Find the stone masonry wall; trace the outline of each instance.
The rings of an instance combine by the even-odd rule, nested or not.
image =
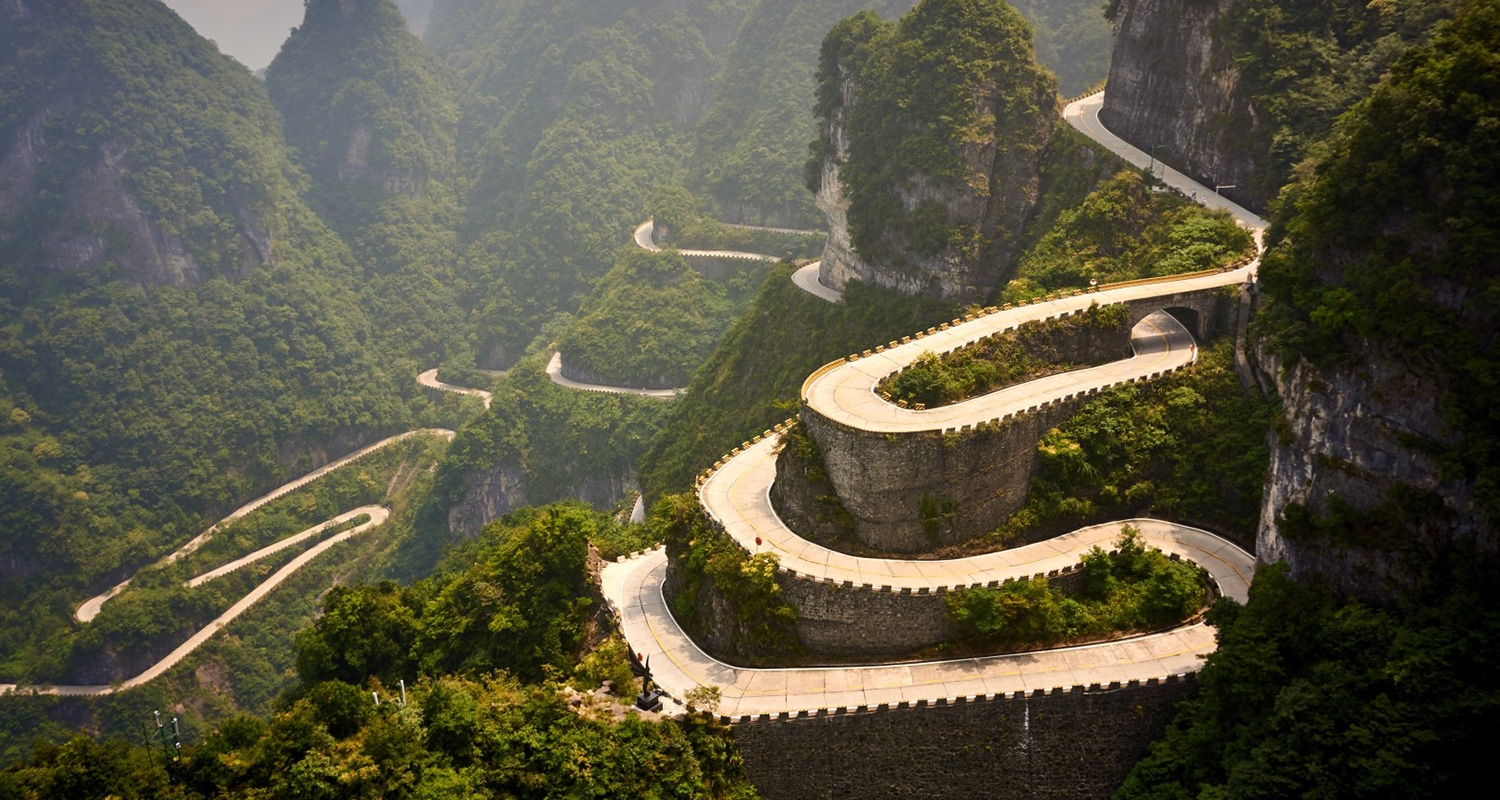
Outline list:
[[[1171,680],[1160,683],[1037,692],[1030,695],[924,704],[739,722],[731,725],[751,781],[766,800],[824,800],[828,798],[993,798],[997,800],[1040,800],[1044,798],[1104,798],[1110,794],[1168,724],[1176,704],[1197,692],[1193,680]]]
[[[942,545],[961,542],[988,532],[1025,503],[1035,470],[1035,445],[1047,431],[1072,415],[1084,401],[1077,397],[979,429],[952,434],[890,435],[851,430],[804,407],[801,420],[823,451],[824,466],[845,508],[855,519],[855,537],[869,548],[892,553],[926,552]]]

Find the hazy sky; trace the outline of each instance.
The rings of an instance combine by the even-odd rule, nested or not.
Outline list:
[[[291,29],[302,22],[303,0],[163,0],[204,37],[215,41],[223,52],[234,57],[253,70],[258,70],[268,65],[279,50]]]
[[[254,71],[269,65],[292,29],[302,23],[304,0],[163,0],[203,36],[216,42],[221,51],[237,59]],[[433,0],[397,0],[397,4],[416,24],[412,26],[420,33]]]

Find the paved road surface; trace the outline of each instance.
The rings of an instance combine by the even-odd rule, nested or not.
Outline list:
[[[480,397],[486,410],[490,407],[493,395],[490,391],[460,386],[439,381],[436,376],[438,369],[434,368],[421,373],[417,377],[417,382],[424,387],[465,395]],[[487,374],[495,371],[481,371]]]
[[[555,350],[545,371],[553,383],[567,388],[604,393],[626,394],[659,399],[674,399],[686,388],[670,389],[652,389],[623,387],[585,383],[572,380],[562,374],[561,352]]]
[[[811,294],[829,302],[838,303],[842,298],[842,292],[827,286],[820,281],[820,261],[815,261],[810,264],[800,268],[794,272],[792,277],[794,282],[798,287]]]
[[[1052,375],[956,403],[922,411],[902,408],[876,394],[878,383],[928,352],[942,354],[1029,322],[1062,316],[1086,309],[1091,302],[1112,303],[1107,291],[990,314],[834,368],[806,385],[805,403],[816,413],[840,423],[873,432],[902,433],[955,430],[1027,411],[1052,400],[1090,393],[1124,382],[1155,376],[1190,365],[1196,358],[1196,348],[1189,332],[1169,314],[1157,311],[1140,321],[1132,332],[1133,357],[1100,366]]]
[[[839,302],[842,296],[842,292],[822,284],[818,277],[819,261],[801,268],[794,273],[793,280],[799,288],[829,302]],[[773,261],[779,260],[774,256],[733,251],[691,250],[679,250],[684,256],[739,258],[746,259],[750,258]],[[653,241],[654,220],[648,219],[636,228],[633,235],[634,241],[639,247],[655,252],[663,249]],[[767,228],[743,225],[731,225],[736,227],[802,234],[812,234],[816,232],[789,229]]]
[[[1104,92],[1100,92],[1069,104],[1064,111],[1064,119],[1085,135],[1138,168],[1148,169],[1168,186],[1209,208],[1225,209],[1242,225],[1256,234],[1258,244],[1267,224],[1265,220],[1165,164],[1110,132],[1099,120],[1098,115],[1103,104]]]
[[[1091,645],[968,659],[875,665],[812,668],[758,669],[728,665],[704,653],[676,623],[661,592],[667,563],[663,549],[629,561],[605,566],[603,588],[621,617],[626,638],[638,652],[650,656],[655,680],[671,695],[680,698],[699,685],[717,685],[722,692],[718,713],[730,717],[947,699],[1162,678],[1196,671],[1216,645],[1213,631],[1201,622],[1162,632]],[[1190,556],[1209,569],[1225,594],[1243,601],[1254,564],[1253,557],[1205,532],[1155,520],[1134,520],[1150,545],[1191,551],[1192,543],[1205,543],[1210,549]],[[1044,564],[1076,564],[1081,552],[1062,553],[1055,540],[1012,551],[1011,559],[1035,559],[1013,568],[1014,574],[1027,575]],[[1113,541],[1123,521],[1077,531],[1068,544]],[[1021,553],[1035,548],[1035,556]]]
[[[14,691],[54,695],[106,695],[136,687],[159,677],[200,646],[300,569],[319,555],[340,543],[380,525],[388,519],[389,511],[382,506],[365,506],[346,513],[349,515],[370,514],[370,520],[356,527],[338,534],[310,548],[279,569],[214,620],[194,634],[165,657],[136,676],[114,684],[100,685],[47,685],[19,687],[15,684],[0,684],[0,696]]]
[[[679,249],[678,252],[687,257],[701,257],[724,258],[751,260],[778,261],[777,257],[764,254],[727,250],[709,250]],[[634,233],[635,243],[642,248],[658,253],[662,248],[653,242],[654,220],[649,219],[637,227]]]

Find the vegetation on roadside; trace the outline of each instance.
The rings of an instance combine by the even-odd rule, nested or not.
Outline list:
[[[1055,530],[1101,520],[1144,515],[1159,516],[1207,526],[1226,533],[1248,548],[1253,541],[1259,517],[1261,491],[1269,456],[1265,438],[1279,410],[1273,403],[1241,388],[1233,363],[1233,341],[1222,340],[1200,349],[1198,362],[1188,369],[1145,383],[1122,385],[1104,392],[1038,442],[1040,462],[1026,504],[992,534],[1003,542],[1036,530]]]
[[[132,577],[131,587],[105,604],[94,621],[81,628],[70,619],[71,611],[92,592],[107,587],[100,584],[54,598],[68,618],[32,618],[29,626],[20,624],[23,609],[10,609],[4,673],[7,677],[56,683],[108,683],[111,679],[126,677],[150,664],[223,611],[272,572],[304,550],[338,532],[332,525],[311,539],[197,587],[186,587],[186,580],[361,505],[392,502],[391,488],[403,488],[413,473],[433,464],[442,444],[429,437],[411,437],[346,466],[219,529],[198,550],[170,564],[148,564]]]
[[[1391,68],[1386,80],[1335,127],[1322,158],[1309,162],[1300,180],[1287,188],[1278,225],[1274,226],[1260,278],[1269,302],[1255,321],[1271,350],[1290,364],[1301,358],[1330,373],[1385,362],[1431,383],[1445,427],[1445,442],[1421,441],[1412,446],[1438,455],[1446,479],[1461,479],[1474,487],[1474,504],[1492,524],[1500,520],[1500,406],[1493,402],[1500,361],[1496,348],[1495,252],[1500,252],[1500,199],[1487,187],[1500,178],[1491,128],[1500,111],[1500,5],[1492,0],[1471,0],[1451,23],[1440,25],[1430,44],[1412,49]]]
[[[710,523],[695,496],[685,495],[666,495],[652,509],[650,522],[666,544],[668,557],[672,560],[676,587],[670,600],[676,620],[702,641],[712,626],[716,630],[713,638],[726,642],[729,654],[761,657],[793,654],[801,650],[793,628],[798,615],[797,609],[786,602],[776,578],[779,559],[772,553],[749,554]],[[705,619],[701,610],[722,605],[709,599],[708,593],[716,595],[729,610],[730,619]]]
[[[576,369],[593,378],[592,382],[625,387],[674,388],[686,386],[694,370],[705,360],[736,313],[748,303],[751,283],[748,273],[740,277],[733,297],[725,285],[705,279],[676,251],[651,252],[633,247],[621,251],[614,267],[604,277],[557,343],[568,369]]]
[[[487,526],[480,539],[456,550],[432,578],[404,587],[389,582],[338,587],[323,597],[323,614],[297,638],[297,684],[281,695],[274,712],[263,718],[238,715],[191,738],[178,763],[165,767],[159,754],[121,739],[98,741],[85,737],[37,748],[26,761],[0,771],[0,796],[147,798],[274,797],[439,797],[502,794],[604,796],[649,796],[660,791],[691,798],[753,798],[727,729],[699,714],[676,720],[649,720],[622,709],[636,687],[621,639],[601,636],[598,646],[584,652],[598,600],[587,587],[587,540],[607,520],[574,503],[522,512]],[[561,677],[569,674],[584,688],[612,679],[622,701],[601,695],[570,706]]]
[[[1138,530],[1126,524],[1111,553],[1095,546],[1082,559],[1081,589],[1074,595],[1053,587],[1045,577],[1010,582],[998,588],[971,588],[950,593],[943,598],[951,619],[974,641],[1005,646],[1055,646],[1176,625],[1202,609],[1208,600],[1207,578],[1202,569],[1188,562],[1173,559],[1142,544]]]
[[[1175,722],[1131,773],[1114,797],[1123,800],[1170,797],[1263,796],[1431,797],[1465,793],[1492,750],[1495,714],[1500,713],[1500,691],[1493,681],[1495,653],[1500,646],[1500,615],[1494,573],[1470,552],[1454,552],[1424,589],[1407,594],[1397,607],[1379,608],[1337,596],[1316,580],[1294,581],[1283,564],[1258,569],[1246,606],[1223,601],[1208,616],[1218,630],[1218,647],[1199,673],[1199,696],[1183,704]]]
[[[878,383],[876,391],[892,400],[933,408],[954,403],[1037,378],[1112,361],[1129,355],[1128,311],[1122,304],[1103,307],[1093,304],[1083,314],[1023,324],[1015,330],[991,336],[957,350],[939,355],[924,352],[910,367]]]
[[[1134,170],[1121,170],[1097,186],[1077,205],[1060,211],[1055,222],[1020,257],[1015,278],[1001,291],[1001,303],[1028,300],[1055,290],[1085,288],[1094,280],[1101,284],[1150,277],[1165,276],[1225,266],[1254,252],[1252,236],[1236,224],[1226,211],[1210,211],[1174,192],[1155,190],[1145,176]]]

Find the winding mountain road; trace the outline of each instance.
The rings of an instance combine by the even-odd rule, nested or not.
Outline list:
[[[417,382],[422,386],[442,391],[464,395],[480,397],[486,410],[490,408],[493,396],[491,392],[484,390],[460,386],[439,381],[436,376],[439,369],[434,368],[421,373],[417,377]]]
[[[419,429],[392,436],[358,450],[278,487],[270,492],[241,506],[156,563],[163,565],[170,564],[195,551],[211,538],[213,534],[224,526],[254,511],[264,505],[302,487],[331,472],[388,446],[416,435],[437,435],[451,440],[456,433],[446,429]],[[89,622],[97,616],[105,602],[117,595],[130,585],[132,579],[128,578],[104,592],[87,600],[76,609],[74,617],[80,622]]]
[[[320,530],[330,522],[345,521],[366,513],[370,519],[356,527],[339,533],[303,552],[275,572],[207,625],[195,633],[165,657],[135,676],[112,684],[92,685],[39,685],[19,687],[15,684],[0,684],[0,695],[16,692],[50,695],[83,696],[107,695],[137,687],[159,677],[198,648],[309,562],[336,545],[378,526],[386,521],[390,512],[382,506],[364,506],[350,511],[316,527],[314,531]]]
[[[631,646],[652,660],[654,677],[676,699],[700,685],[721,688],[720,715],[731,718],[770,714],[825,711],[995,695],[1071,686],[1160,679],[1195,671],[1216,645],[1212,630],[1200,623],[1109,642],[1041,651],[945,661],[817,668],[759,669],[726,665],[703,652],[675,621],[661,592],[666,572],[666,556],[661,549],[605,568],[601,581]],[[769,498],[780,437],[767,434],[732,454],[699,483],[698,496],[708,516],[747,552],[776,554],[782,570],[795,576],[882,591],[922,593],[994,584],[1076,565],[1090,546],[1111,544],[1126,523],[1137,527],[1148,545],[1202,565],[1223,595],[1244,601],[1255,566],[1254,557],[1215,534],[1175,523],[1143,518],[1091,526],[1032,545],[963,559],[913,560],[856,557],[816,545],[793,533],[778,517]],[[1259,258],[1238,269],[1180,279],[1129,284],[965,318],[907,341],[824,367],[805,382],[802,395],[809,410],[853,429],[899,435],[961,430],[1127,381],[1146,380],[1193,363],[1197,348],[1186,328],[1164,312],[1151,313],[1132,330],[1133,357],[1109,364],[1047,377],[951,405],[922,411],[899,408],[875,394],[877,383],[927,352],[944,353],[1025,323],[1077,313],[1091,305],[1142,301],[1187,291],[1237,285],[1253,279]],[[1063,116],[1079,130],[1139,167],[1150,164],[1147,155],[1105,130],[1098,120],[1103,93],[1069,104]],[[1160,172],[1169,185],[1214,207],[1225,208],[1261,242],[1265,221],[1164,166]]]
[[[819,262],[815,261],[798,269],[793,275],[793,281],[800,289],[829,302],[840,302],[843,292],[824,285],[819,278]],[[779,259],[771,255],[722,250],[678,250],[683,256],[766,260],[775,262]],[[655,252],[663,250],[654,240],[654,219],[648,219],[635,229],[633,237],[638,247]],[[739,225],[730,226],[756,230],[803,234],[812,232],[792,229]]]
[[[139,686],[165,673],[299,570],[328,549],[383,524],[389,516],[389,510],[376,504],[352,509],[185,582],[188,587],[195,587],[316,536],[332,525],[339,525],[368,514],[369,520],[314,545],[277,570],[216,618],[194,634],[163,658],[137,675],[117,683],[98,685],[19,685],[12,683],[0,683],[0,695],[16,692],[56,695],[106,695]],[[278,487],[270,492],[243,505],[156,563],[160,565],[173,563],[197,550],[224,526],[285,495],[329,473],[386,447],[414,436],[431,435],[451,440],[455,431],[438,428],[423,428],[392,436],[358,450]],[[89,622],[99,614],[104,604],[130,585],[130,578],[89,599],[74,612],[79,622]]]
[[[573,380],[562,374],[562,360],[560,351],[554,351],[545,372],[553,383],[566,388],[602,393],[632,395],[657,399],[674,399],[687,389],[684,388],[666,389],[647,389],[585,383]]]

